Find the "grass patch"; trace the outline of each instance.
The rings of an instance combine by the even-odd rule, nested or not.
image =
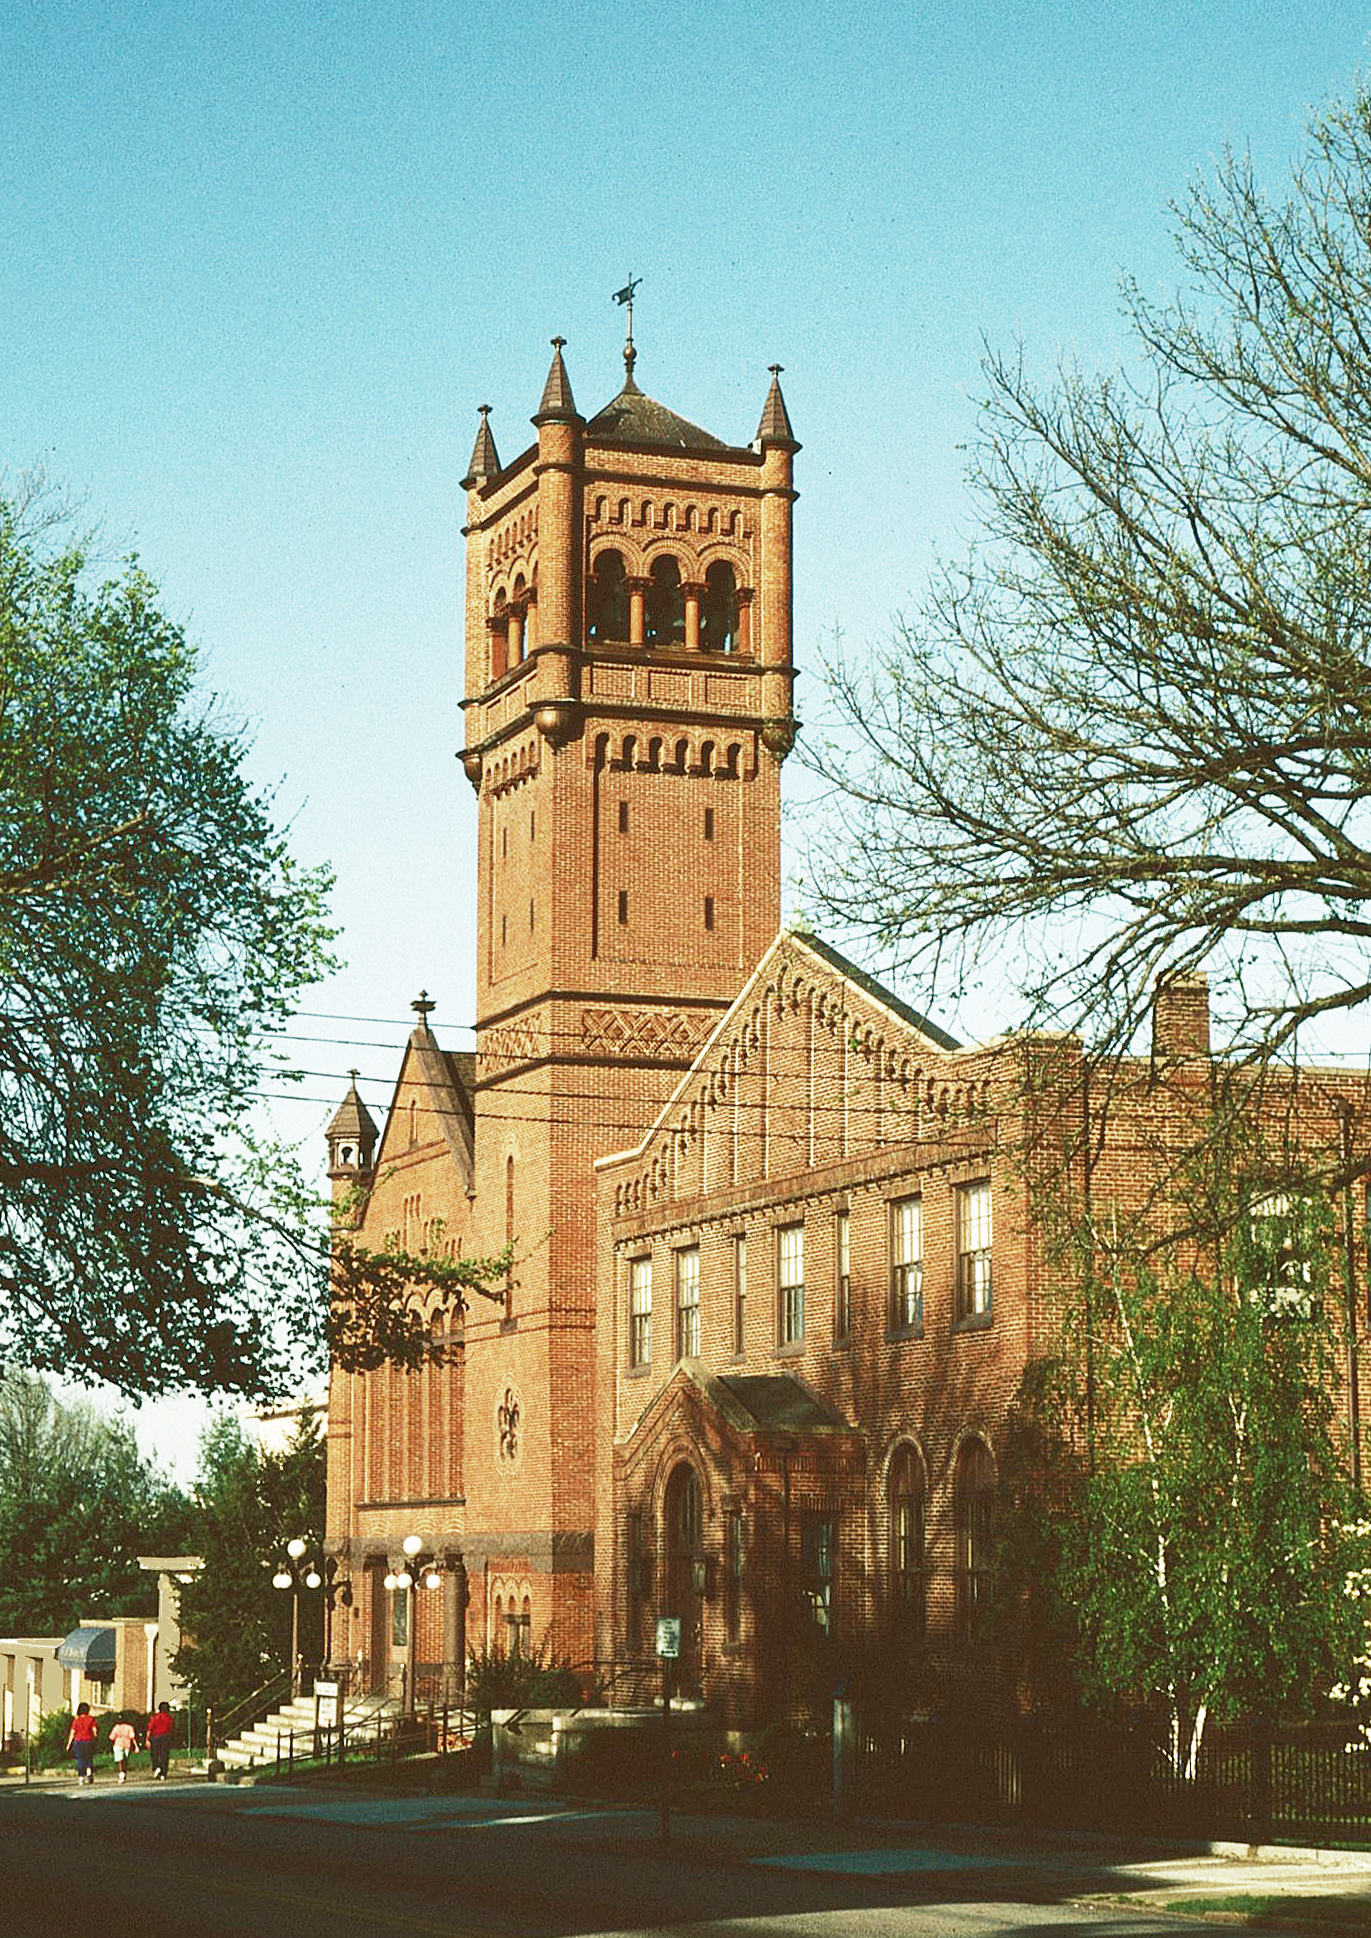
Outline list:
[[[1259,1927],[1358,1933],[1371,1933],[1371,1899],[1345,1894],[1230,1893],[1166,1900],[1165,1910],[1177,1914],[1203,1917],[1221,1914],[1225,1922]]]

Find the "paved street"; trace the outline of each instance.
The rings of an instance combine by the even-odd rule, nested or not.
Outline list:
[[[108,1785],[90,1790],[53,1786],[0,1792],[0,1839],[5,1877],[4,1929],[23,1938],[70,1932],[76,1911],[154,1937],[242,1938],[283,1927],[302,1938],[358,1932],[444,1934],[446,1938],[551,1938],[645,1931],[672,1938],[737,1932],[751,1938],[959,1938],[1015,1931],[1123,1938],[1200,1927],[1139,1910],[1078,1903],[1081,1896],[1162,1887],[1192,1896],[1210,1888],[1271,1888],[1277,1874],[1212,1858],[1145,1858],[1137,1851],[1019,1842],[968,1833],[932,1836],[909,1826],[867,1825],[848,1830],[737,1817],[681,1818],[669,1853],[659,1851],[654,1813],[488,1798],[372,1797],[283,1791]],[[1338,1887],[1365,1893],[1366,1871],[1332,1874]]]

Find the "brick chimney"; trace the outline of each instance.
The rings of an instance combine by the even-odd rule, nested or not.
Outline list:
[[[1210,1032],[1208,978],[1202,971],[1158,976],[1154,990],[1152,1051],[1155,1060],[1208,1056],[1210,1052]]]

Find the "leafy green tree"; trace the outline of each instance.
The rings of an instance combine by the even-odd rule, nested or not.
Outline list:
[[[1126,281],[1122,301],[1135,352],[1131,367],[1099,376],[1068,367],[1041,383],[1016,353],[989,357],[981,436],[971,474],[984,528],[972,554],[946,571],[886,652],[839,661],[832,676],[843,740],[817,758],[837,805],[812,863],[811,893],[845,926],[928,973],[970,975],[983,945],[1007,945],[1031,1021],[1083,1027],[1101,1048],[1128,1044],[1159,970],[1208,966],[1238,1044],[1266,1057],[1318,1018],[1355,1009],[1371,998],[1371,760],[1366,669],[1371,657],[1371,423],[1365,293],[1371,285],[1371,93],[1362,86],[1315,121],[1286,193],[1269,196],[1247,158],[1230,156],[1174,209],[1182,293],[1160,306]]]
[[[12,1634],[63,1634],[86,1615],[156,1614],[156,1585],[137,1565],[139,1553],[178,1552],[185,1538],[190,1514],[188,1500],[141,1458],[128,1425],[105,1417],[93,1403],[62,1404],[40,1377],[13,1370],[0,1379],[0,1630]]]
[[[1364,1550],[1344,1438],[1335,1414],[1342,1299],[1332,1270],[1337,1253],[1327,1205],[1287,1167],[1279,1177],[1234,1163],[1231,1136],[1208,1142],[1178,1184],[1174,1241],[1110,1208],[1075,1226],[1065,1257],[1061,1357],[1031,1366],[1017,1409],[1025,1458],[1009,1491],[1002,1544],[1002,1621],[1044,1616],[1046,1646],[1072,1650],[1072,1668],[1087,1703],[1110,1709],[1121,1700],[1162,1713],[1174,1767],[1192,1775],[1208,1719],[1305,1713],[1355,1653],[1360,1611],[1345,1587]]]
[[[231,1416],[215,1420],[202,1435],[191,1539],[205,1566],[180,1592],[180,1613],[183,1641],[172,1666],[190,1682],[199,1701],[221,1708],[254,1692],[290,1664],[291,1596],[271,1587],[273,1573],[281,1566],[288,1540],[300,1536],[317,1552],[324,1519],[325,1451],[312,1412],[304,1412],[292,1442],[280,1453],[260,1451]],[[318,1595],[305,1594],[301,1604],[301,1647],[304,1654],[317,1654],[321,1616]]]
[[[50,496],[35,488],[0,498],[0,1362],[101,1376],[130,1394],[183,1386],[252,1393],[292,1391],[305,1364],[415,1364],[443,1350],[414,1310],[413,1286],[440,1281],[454,1304],[499,1274],[499,1262],[370,1256],[342,1235],[336,1261],[329,1214],[290,1152],[255,1142],[250,1119],[264,1084],[290,1075],[266,1046],[306,986],[331,968],[326,870],[299,870],[273,820],[273,802],[246,779],[247,741],[197,692],[195,652],[134,559],[103,583],[92,583],[90,545],[72,538]]]
[[[255,1151],[243,1130],[271,1064],[262,1034],[285,1023],[298,992],[329,968],[325,871],[299,871],[273,823],[271,802],[244,775],[247,742],[196,692],[195,652],[134,559],[103,583],[92,583],[89,544],[71,538],[49,495],[31,489],[0,498],[0,1358],[39,1368],[86,1371],[140,1394],[184,1384],[249,1391],[286,1381],[293,1340],[322,1340],[326,1232],[298,1178],[278,1155]]]

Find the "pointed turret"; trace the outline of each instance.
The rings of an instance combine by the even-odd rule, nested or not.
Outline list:
[[[494,439],[489,426],[490,406],[483,403],[479,408],[481,421],[476,438],[468,473],[462,481],[462,487],[469,490],[498,475],[500,465]]]
[[[552,340],[554,354],[543,392],[538,412],[531,420],[536,428],[548,422],[577,422],[578,416],[562,354],[566,339],[556,336]]]
[[[357,1092],[355,1079],[358,1073],[355,1069],[349,1072],[351,1079],[347,1093],[326,1132],[329,1155],[329,1177],[336,1181],[362,1182],[370,1175],[378,1136],[377,1126]]]
[[[760,449],[769,444],[786,446],[793,452],[801,448],[794,436],[779,382],[782,366],[778,364],[770,366],[772,381],[758,428],[756,443]]]

